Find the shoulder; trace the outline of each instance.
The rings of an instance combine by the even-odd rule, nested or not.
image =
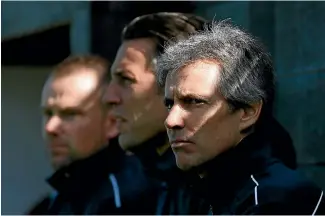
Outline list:
[[[146,173],[140,161],[136,157],[132,155],[133,156],[127,156],[123,158],[123,162],[121,167],[122,168],[114,172],[107,173],[106,178],[98,189],[100,193],[105,193],[107,197],[112,197],[118,195],[122,199],[126,198],[127,200],[129,196],[139,196],[140,194],[156,187],[158,187],[154,179],[150,178]]]
[[[40,199],[29,209],[28,209],[26,214],[29,215],[33,215],[48,214],[49,212],[49,208],[53,198],[52,198],[51,194],[49,194],[44,196]]]
[[[319,214],[325,214],[324,209],[325,207],[324,194],[323,190],[303,176],[298,171],[289,169],[280,163],[276,163],[268,168],[266,172],[253,175],[251,175],[251,179],[250,188],[251,190],[244,203],[249,203],[245,207],[245,214],[310,214],[314,213]]]
[[[132,213],[132,211],[139,213],[149,207],[144,207],[145,203],[149,201],[156,201],[155,197],[157,190],[157,185],[155,181],[147,176],[140,162],[133,156],[127,156],[124,161],[122,169],[116,172],[107,174],[106,179],[102,185],[98,189],[96,194],[94,194],[94,200],[91,202],[96,205],[96,214],[103,214]]]
[[[129,194],[139,195],[139,193],[146,192],[154,189],[158,187],[159,187],[159,182],[155,179],[149,176],[142,164],[140,160],[136,157],[136,156],[132,155],[131,156],[127,156],[125,161],[123,170],[119,172],[114,174],[118,183],[121,185],[121,193],[131,195]]]

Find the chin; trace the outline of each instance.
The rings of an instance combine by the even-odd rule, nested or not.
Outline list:
[[[194,166],[195,168],[195,164],[193,164],[193,159],[185,157],[176,156],[176,163],[178,168],[184,171],[187,171],[193,168]]]
[[[59,169],[68,165],[69,165],[69,163],[65,161],[59,161],[61,162],[56,161],[52,161],[52,168],[55,170],[59,170]]]
[[[126,134],[120,134],[118,138],[119,144],[123,150],[131,150],[132,148],[137,146],[140,145],[135,142],[135,139],[130,136],[129,136]]]
[[[52,155],[51,158],[51,165],[54,170],[57,170],[63,167],[67,166],[72,163],[72,161],[70,157],[69,157],[65,154],[63,155]]]
[[[191,170],[192,168],[192,166],[188,164],[178,163],[177,162],[177,167],[182,170],[185,171]]]
[[[199,154],[194,153],[190,154],[187,154],[183,152],[174,152],[175,157],[176,159],[176,163],[179,169],[186,171],[199,167],[203,164],[207,162],[208,160],[207,158],[203,157]]]

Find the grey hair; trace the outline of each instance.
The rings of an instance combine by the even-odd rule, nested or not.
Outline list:
[[[217,87],[232,109],[242,108],[256,102],[263,101],[263,110],[266,104],[272,109],[274,94],[274,75],[272,63],[270,56],[264,49],[263,45],[255,38],[251,35],[233,24],[228,19],[218,22],[211,22],[210,25],[206,25],[203,31],[197,32],[184,39],[176,39],[165,45],[165,51],[157,58],[157,73],[158,83],[163,89],[168,74],[173,73],[188,65],[200,60],[209,60],[221,66],[220,79]]]

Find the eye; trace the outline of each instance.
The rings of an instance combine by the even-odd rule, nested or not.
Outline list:
[[[185,104],[192,105],[197,105],[202,104],[206,101],[200,100],[202,99],[190,98],[184,98],[183,101]]]
[[[79,111],[73,110],[63,110],[60,112],[60,117],[61,115],[62,119],[72,119],[81,113],[77,112]]]
[[[132,78],[128,76],[124,75],[121,73],[120,73],[116,75],[117,81],[122,85],[129,85],[133,83],[134,83],[135,80]]]
[[[43,109],[43,115],[47,117],[48,118],[52,116],[53,115],[53,111],[49,109],[45,109],[44,111]]]
[[[164,100],[164,104],[168,111],[171,110],[172,106],[173,108],[174,102],[172,99],[165,98]]]
[[[126,76],[120,75],[122,76],[120,76],[122,80],[127,81],[134,81],[132,79]]]

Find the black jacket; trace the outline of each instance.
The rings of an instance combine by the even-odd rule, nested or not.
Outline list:
[[[271,145],[272,151],[272,156],[273,156],[281,160],[283,164],[292,169],[296,169],[297,167],[296,152],[294,146],[293,141],[290,135],[286,130],[276,119],[272,117],[270,120],[268,126],[267,124],[267,129],[268,133],[264,134],[269,137]]]
[[[132,150],[140,159],[148,175],[156,180],[156,183],[161,186],[158,191],[158,200],[151,203],[156,209],[154,214],[159,215],[188,215],[193,214],[197,215],[208,214],[210,206],[203,199],[192,193],[187,186],[186,179],[191,178],[192,174],[183,172],[177,167],[175,157],[169,145],[168,150],[161,154],[158,153],[157,148],[163,146],[167,140],[167,134],[165,132],[158,135]]]
[[[220,155],[201,167],[200,171],[206,171],[206,177],[200,178],[192,179],[191,186],[193,191],[211,203],[211,209],[213,214],[260,214],[262,215],[267,214],[271,215],[280,214],[289,214],[293,215],[300,214],[308,215],[315,214],[325,214],[325,201],[323,191],[314,184],[302,176],[296,171],[291,169],[286,166],[278,159],[272,157],[272,145],[266,137],[257,133],[253,133],[245,138],[234,148]]]
[[[145,175],[140,161],[134,156],[127,156],[117,143],[115,139],[108,147],[86,159],[75,162],[70,165],[59,170],[52,175],[47,181],[56,190],[51,196],[47,197],[31,210],[28,214],[123,214],[151,214],[155,211],[154,207],[148,206],[145,202],[151,201],[150,197],[155,197],[157,193],[152,181]]]

